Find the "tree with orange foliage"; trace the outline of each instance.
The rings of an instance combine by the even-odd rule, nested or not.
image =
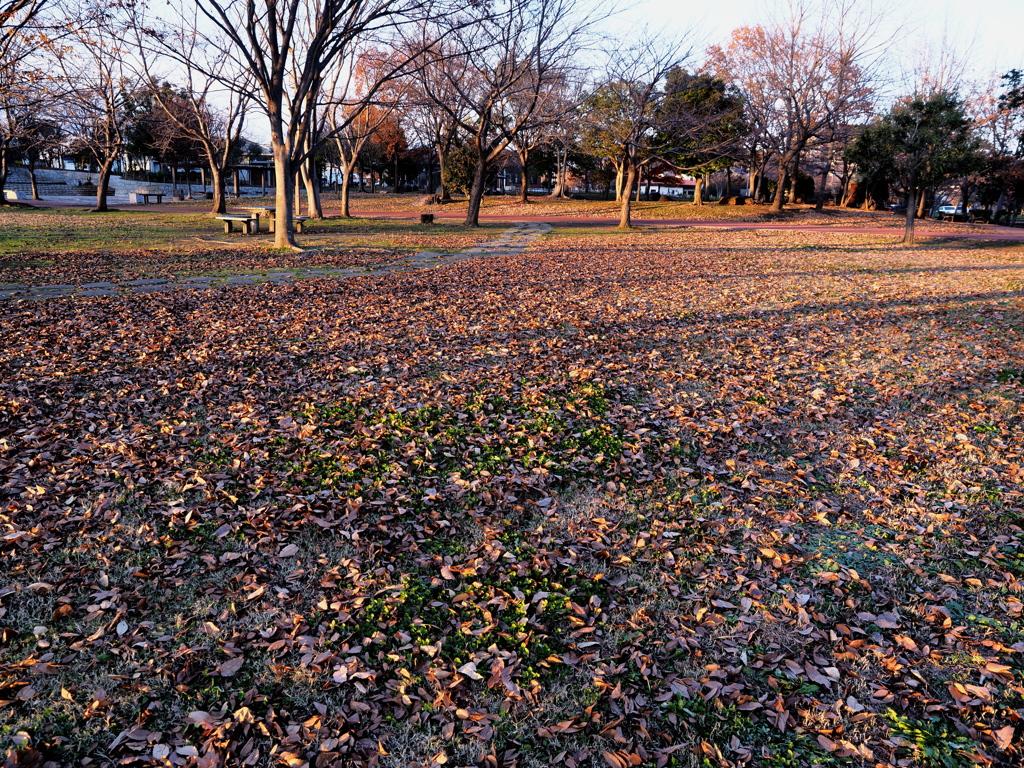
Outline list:
[[[375,48],[357,52],[335,70],[324,90],[324,111],[328,128],[326,135],[335,143],[342,172],[341,204],[343,217],[350,218],[350,187],[352,176],[368,141],[384,126],[406,96],[411,81],[398,77],[405,70],[406,58],[393,59]]]
[[[765,25],[736,29],[727,48],[714,47],[709,50],[708,61],[718,76],[738,86],[745,96],[745,116],[758,141],[778,159],[778,180],[772,208],[777,211],[783,208],[788,180],[795,175],[803,152],[852,136],[842,130],[872,112],[876,66],[885,44],[877,42],[877,27],[883,15],[864,5],[855,13],[852,0],[835,0],[812,7],[808,0],[791,0],[786,14]]]

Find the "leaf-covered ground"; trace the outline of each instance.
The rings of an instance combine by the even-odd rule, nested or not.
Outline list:
[[[1024,247],[943,242],[906,250],[854,235],[646,230],[619,235],[557,231],[520,256],[463,262],[425,272],[117,298],[10,302],[0,307],[0,727],[10,765],[611,766],[1019,766],[1024,735],[1024,456]]]
[[[405,255],[398,251],[379,249],[325,249],[304,253],[285,252],[280,250],[226,247],[212,250],[197,248],[173,252],[146,250],[121,252],[99,251],[82,251],[66,253],[27,253],[0,262],[0,285],[86,285],[103,281],[118,283],[132,280],[239,274],[262,274],[276,270],[355,267],[369,267],[392,262]]]

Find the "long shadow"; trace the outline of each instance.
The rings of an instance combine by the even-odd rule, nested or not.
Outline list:
[[[949,304],[961,305],[978,304],[1024,298],[1024,290],[1005,291],[932,297],[880,300],[850,301],[830,303],[826,302],[810,302],[782,308],[762,308],[753,306],[746,310],[722,313],[716,312],[708,314],[717,323],[782,318],[793,318],[803,315],[825,315],[838,312],[853,313],[895,309],[900,308],[942,310],[936,305]],[[699,309],[693,319],[677,321],[679,325],[691,325],[702,320]],[[668,318],[670,326],[676,324],[675,318]],[[878,322],[878,317],[872,317],[872,323]],[[763,329],[751,329],[760,333]],[[1024,315],[1024,306],[1020,311]]]
[[[1024,271],[1024,262],[1020,264],[951,267],[913,267],[901,268],[820,270],[779,272],[717,273],[700,273],[680,274],[667,267],[662,271],[645,278],[639,278],[629,275],[622,275],[620,280],[616,276],[587,278],[579,277],[576,281],[601,283],[630,282],[646,283],[672,281],[722,280],[807,277],[847,277],[881,275],[916,274],[944,274],[997,271]]]
[[[769,243],[736,245],[713,243],[707,243],[706,247],[718,253],[751,253],[764,252],[773,254],[788,253],[795,256],[815,254],[836,255],[865,253],[879,256],[902,257],[914,258],[923,255],[926,251],[975,251],[1020,249],[1024,243],[1013,240],[987,239],[962,240],[923,244],[916,247],[899,248],[896,250],[886,249],[891,246],[899,246],[899,243],[883,242],[861,245],[830,245],[798,244],[786,245]],[[653,253],[665,250],[698,253],[702,251],[684,243],[674,246],[664,246],[652,248]],[[547,250],[557,250],[560,244],[555,241],[546,245]],[[602,245],[594,247],[588,246],[588,251],[601,251]],[[552,231],[558,235],[557,225]],[[619,234],[613,231],[608,235]],[[611,244],[602,247],[611,248]]]

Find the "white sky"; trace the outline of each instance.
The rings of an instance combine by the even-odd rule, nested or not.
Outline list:
[[[909,51],[940,47],[944,34],[957,51],[968,56],[974,70],[964,73],[976,77],[983,77],[995,72],[1003,73],[1012,68],[1024,68],[1024,0],[881,0],[890,15],[889,29],[904,37],[907,43],[903,53],[898,47],[892,51],[893,65],[898,68],[908,66]],[[636,5],[621,14],[621,19],[657,30],[678,31],[696,25],[702,27],[709,44],[724,44],[733,28],[759,23],[779,0],[713,0],[709,3],[683,0],[636,0]]]
[[[1024,68],[1024,0],[855,0],[854,11],[862,11],[872,4],[885,9],[888,16],[885,34],[894,38],[887,65],[891,71],[890,86],[892,96],[904,95],[906,88],[897,83],[902,72],[909,72],[926,51],[938,51],[944,44],[953,49],[965,64],[964,79],[986,81],[1013,68]],[[697,31],[695,54],[700,58],[706,45],[726,45],[732,29],[759,23],[787,0],[715,0],[698,2],[694,0],[609,0],[626,4],[626,9],[617,14],[609,26],[613,39],[625,40],[633,29],[644,27],[651,31],[678,36],[689,31]],[[253,139],[267,144],[267,132],[261,117],[253,115],[245,132]],[[582,5],[592,0],[578,0]],[[817,0],[807,0],[813,6]]]

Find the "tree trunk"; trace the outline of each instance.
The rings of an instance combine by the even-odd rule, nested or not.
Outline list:
[[[394,178],[393,191],[396,195],[399,191],[399,154],[396,148],[394,162]]]
[[[554,187],[551,193],[551,197],[564,199],[567,197],[565,187],[567,155],[567,151],[556,148],[556,161],[555,182]]]
[[[274,243],[275,247],[297,249],[293,231],[293,207],[292,182],[291,156],[281,134],[272,130],[271,138],[274,161],[275,185],[275,236]]]
[[[518,154],[521,166],[521,187],[518,201],[521,203],[528,203],[528,168],[529,150],[518,150]]]
[[[621,202],[623,193],[624,180],[623,164],[621,163],[616,166],[615,191],[615,198],[616,202]]]
[[[238,169],[236,168],[233,173],[233,186],[234,196],[236,199],[240,198],[239,173]]]
[[[621,207],[619,228],[632,228],[631,215],[631,200],[634,187],[636,183],[637,171],[634,165],[630,163],[628,168],[624,174],[624,187],[621,197]]]
[[[917,208],[916,214],[918,218],[924,218],[926,201],[927,196],[926,189],[922,189],[919,191],[920,195],[920,199]]]
[[[322,195],[320,175],[317,171],[314,160],[312,166],[312,183],[314,202],[316,215],[315,218],[324,218],[322,203]]]
[[[905,221],[905,230],[902,243],[906,244],[913,245],[915,241],[914,237],[915,215],[915,195],[916,191],[914,188],[916,181],[915,175],[912,174],[908,192],[907,207]]]
[[[827,160],[822,174],[815,204],[815,211],[822,211],[827,191],[827,185],[828,177],[831,171],[831,155]]]
[[[35,162],[34,158],[30,156],[29,159],[29,171],[32,199],[35,200],[41,200],[38,191],[37,179],[35,172]],[[2,187],[0,187],[0,193],[2,193]]]
[[[1005,185],[998,198],[991,218],[989,223],[997,224],[999,223],[999,219],[1005,203],[1006,196]]]
[[[93,212],[105,212],[109,210],[107,204],[107,188],[109,184],[114,158],[109,158],[102,163],[99,170],[99,177],[97,189],[97,205]]]
[[[555,151],[555,166],[553,182],[548,196],[554,198],[561,197],[560,171],[560,164],[561,160],[560,151],[556,146]]]
[[[177,189],[176,168],[176,163],[171,165],[172,185],[172,199],[176,196]]]
[[[185,167],[186,174],[186,178],[187,196],[190,200],[192,196],[191,185],[191,175],[190,177],[191,170],[191,166],[187,165]]]
[[[308,216],[315,219],[323,219],[323,212],[318,189],[316,168],[312,157],[305,159],[301,166],[301,170],[302,180],[305,187],[307,198],[307,202],[306,207]]]
[[[699,206],[703,206],[704,203],[703,198],[703,175],[699,174],[695,177],[694,198],[694,205]]]
[[[445,202],[452,201],[450,190],[445,185],[443,181],[443,175],[446,162],[446,154],[439,143],[437,149],[440,180],[440,190],[439,197],[440,201]]]
[[[350,207],[350,185],[352,173],[352,166],[344,163],[342,164],[343,174],[341,192],[341,215],[345,218],[351,218]]]
[[[211,215],[222,215],[226,213],[226,196],[225,192],[226,188],[224,173],[224,169],[219,168],[215,165],[211,165],[211,184],[213,192],[213,201]]]
[[[785,199],[785,188],[788,181],[788,175],[785,164],[780,162],[778,183],[771,210],[777,212],[783,210]]]
[[[9,204],[4,191],[8,174],[8,144],[5,140],[0,143],[0,205],[7,205]]]
[[[479,227],[479,214],[485,189],[487,166],[486,158],[483,151],[479,151],[477,159],[472,186],[470,191],[469,204],[465,225],[475,227]]]

